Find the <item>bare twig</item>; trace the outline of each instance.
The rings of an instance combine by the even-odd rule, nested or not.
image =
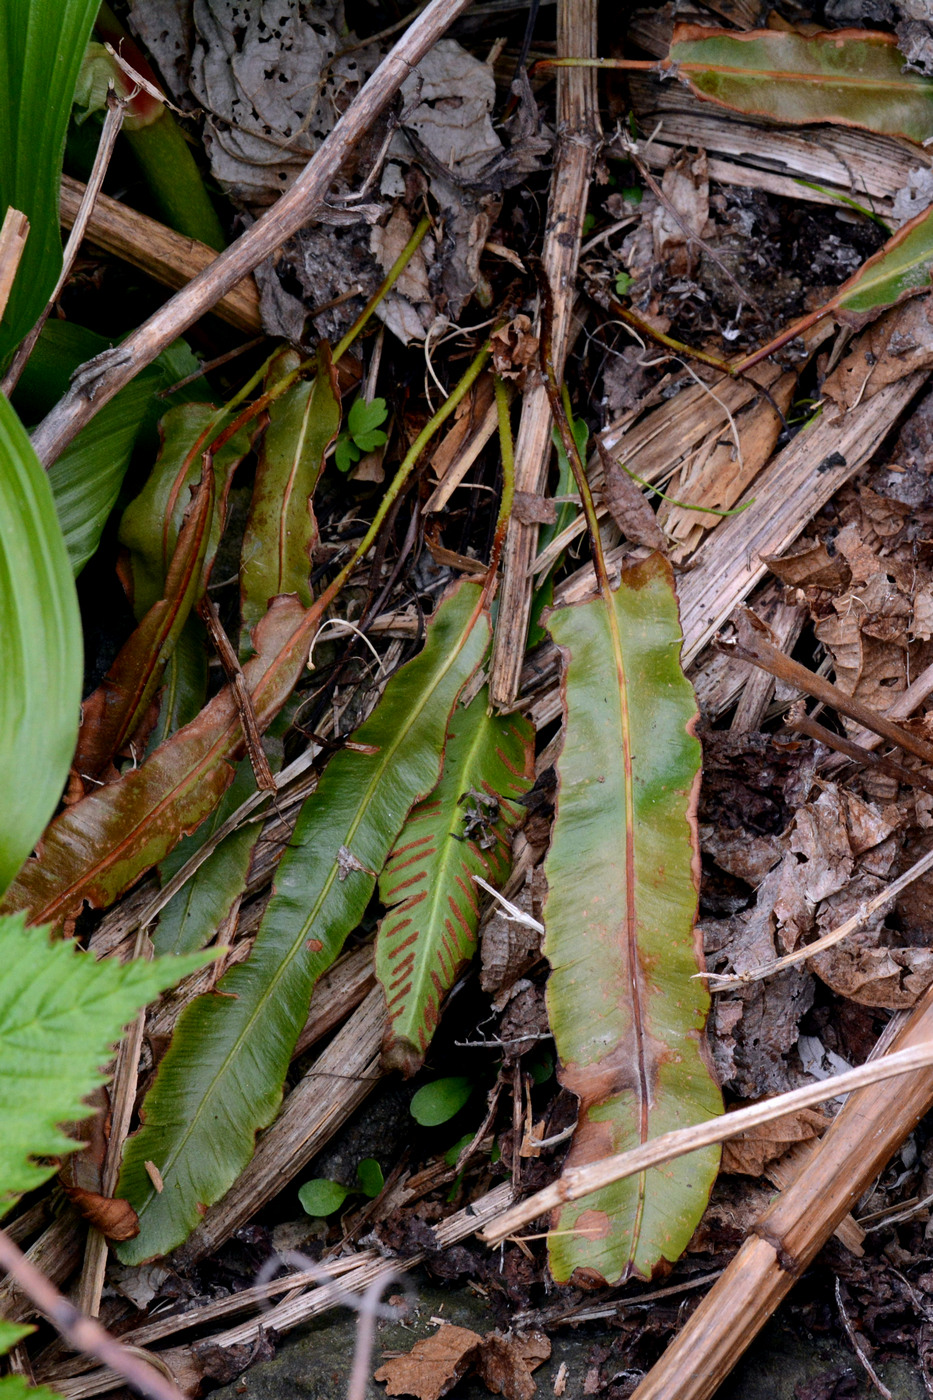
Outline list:
[[[857,1068],[692,1127],[665,1133],[634,1149],[568,1170],[556,1181],[515,1206],[480,1232],[486,1244],[497,1244],[542,1215],[603,1188],[698,1149],[719,1143],[761,1124],[892,1077],[925,1069],[933,1063],[933,1040],[881,1058]]]
[[[222,625],[215,604],[206,593],[198,605],[198,612],[206,626],[219,656],[226,677],[231,686],[244,733],[248,754],[258,788],[269,793],[276,793],[277,785],[262,745],[261,737],[248,686],[237,656]]]
[[[137,1392],[149,1400],[183,1400],[181,1391],[152,1365],[117,1342],[95,1321],[79,1312],[23,1254],[4,1231],[0,1230],[0,1268],[5,1269],[21,1290],[31,1298],[39,1311],[50,1320],[69,1344],[75,1349],[93,1357],[112,1369]]]
[[[885,1386],[876,1373],[847,1313],[843,1302],[840,1278],[835,1279],[835,1295],[837,1306],[844,1329],[851,1345],[870,1380],[884,1400],[894,1400],[891,1391]]]
[[[388,105],[412,69],[468,4],[470,0],[433,0],[380,65],[311,159],[297,182],[251,228],[116,349],[83,369],[69,392],[37,429],[32,442],[42,462],[48,467],[94,414],[166,347],[277,248],[313,218],[345,160],[356,147],[361,136]]]
[[[920,787],[933,794],[933,781],[920,772],[908,769],[891,758],[878,755],[865,747],[831,731],[804,713],[798,713],[797,706],[785,720],[785,729],[789,732],[801,733],[823,744],[861,766],[871,767],[895,777],[900,783]]]

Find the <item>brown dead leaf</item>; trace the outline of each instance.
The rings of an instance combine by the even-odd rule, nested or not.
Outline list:
[[[795,1144],[819,1137],[829,1125],[831,1120],[817,1110],[805,1109],[795,1113],[791,1113],[769,1123],[752,1128],[723,1144],[722,1171],[751,1176],[757,1178],[765,1174],[768,1166],[777,1161]]]
[[[492,357],[495,370],[502,378],[517,380],[520,386],[524,383],[529,367],[535,365],[538,357],[539,339],[532,332],[532,324],[528,315],[520,314],[506,325],[493,332],[491,339]]]
[[[698,247],[685,230],[701,237],[709,220],[709,180],[706,155],[704,151],[684,152],[676,157],[664,171],[661,187],[666,202],[657,204],[652,215],[651,224],[656,262],[667,262],[671,276],[690,276],[698,261]]]
[[[438,1400],[470,1371],[475,1371],[493,1394],[502,1394],[509,1400],[532,1400],[536,1388],[531,1374],[535,1367],[550,1356],[549,1340],[540,1332],[509,1334],[493,1332],[484,1337],[470,1329],[444,1324],[432,1337],[416,1342],[409,1353],[390,1359],[375,1372],[375,1380],[387,1383],[387,1395],[412,1395],[421,1400]]]
[[[924,297],[906,302],[883,314],[855,339],[848,354],[824,381],[821,394],[841,411],[845,411],[869,399],[882,388],[901,379],[913,371],[933,365],[933,327],[931,323],[929,298]]]
[[[386,1383],[388,1395],[412,1395],[421,1400],[440,1400],[466,1373],[482,1341],[481,1336],[469,1329],[445,1324],[431,1337],[416,1342],[409,1353],[390,1359],[374,1373],[374,1379]]]
[[[830,555],[825,544],[819,541],[805,541],[797,546],[794,551],[780,556],[762,556],[762,562],[786,585],[799,588],[817,588],[835,591],[847,585],[850,578],[848,567],[841,558]]]
[[[596,442],[603,469],[603,501],[613,519],[626,538],[636,544],[666,552],[667,543],[654,511],[640,488],[619,463],[604,447],[598,436]]]
[[[139,1222],[137,1214],[128,1201],[118,1198],[111,1198],[83,1188],[63,1183],[63,1188],[69,1199],[83,1217],[108,1239],[123,1241],[135,1238],[139,1232]]]

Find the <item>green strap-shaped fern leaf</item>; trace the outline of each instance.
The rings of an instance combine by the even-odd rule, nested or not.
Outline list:
[[[449,725],[442,779],[430,797],[413,808],[379,881],[380,898],[389,909],[376,940],[376,971],[385,991],[388,1019],[382,1054],[386,1065],[412,1075],[420,1066],[438,1021],[442,999],[475,951],[479,911],[478,893],[472,877],[478,874],[496,887],[504,883],[511,861],[509,835],[521,815],[514,802],[529,787],[533,750],[533,729],[521,716],[500,717],[487,714],[488,693],[485,687],[466,709],[456,708]]]
[[[697,900],[695,797],[701,749],[691,730],[697,704],[679,663],[681,636],[671,569],[658,554],[625,572],[616,591],[552,613],[548,624],[565,660],[565,740],[558,766],[557,812],[547,865],[546,952],[552,968],[547,994],[550,1021],[561,1063],[560,1081],[580,1099],[580,1115],[567,1165],[575,1166],[627,1150],[667,1131],[706,1120],[722,1111],[720,1093],[704,1057],[702,1035],[710,997],[701,979],[702,956],[694,925]],[[648,1279],[659,1261],[678,1259],[703,1213],[720,1158],[714,1147],[606,1188],[558,1211],[548,1246],[553,1277],[616,1281],[636,1274]]]
[[[249,959],[223,977],[214,995],[200,997],[182,1016],[172,1044],[143,1108],[144,1126],[128,1144],[119,1190],[132,1202],[140,1217],[140,1236],[119,1248],[123,1261],[134,1264],[178,1246],[200,1221],[202,1207],[213,1204],[225,1193],[252,1155],[256,1131],[270,1124],[279,1106],[285,1073],[317,978],[330,965],[366,909],[378,875],[413,804],[426,796],[438,782],[448,720],[460,691],[481,662],[489,641],[490,626],[477,584],[463,583],[446,599],[431,622],[424,650],[391,679],[375,711],[354,735],[355,747],[337,754],[304,805]],[[166,1187],[157,1195],[144,1165],[154,1161]]]
[[[101,1071],[123,1029],[145,1003],[211,957],[205,954],[121,964],[78,951],[72,942],[50,942],[47,928],[26,929],[23,914],[0,916],[0,1102],[0,1215],[14,1199],[50,1178],[57,1168],[54,1162],[43,1161],[75,1150],[80,1145],[65,1135],[58,1125],[83,1119],[89,1111],[85,1098],[107,1078]]]

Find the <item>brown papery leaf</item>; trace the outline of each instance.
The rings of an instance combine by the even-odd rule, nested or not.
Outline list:
[[[615,522],[626,538],[634,543],[664,552],[666,548],[666,541],[653,510],[640,488],[619,463],[605,448],[597,436],[596,442],[603,468],[604,479],[603,494],[604,504]]]
[[[468,1329],[445,1324],[432,1336],[416,1343],[409,1353],[389,1360],[375,1372],[374,1379],[386,1383],[388,1395],[412,1395],[421,1400],[440,1400],[466,1373],[482,1341],[480,1335]]]
[[[127,1200],[109,1197],[79,1187],[64,1185],[65,1194],[83,1217],[109,1239],[119,1241],[133,1239],[139,1232],[139,1222],[137,1214]]]
[[[723,1172],[747,1175],[756,1178],[762,1176],[769,1165],[778,1160],[796,1143],[809,1141],[821,1135],[829,1125],[830,1119],[817,1110],[805,1109],[753,1128],[724,1144],[722,1167]]]

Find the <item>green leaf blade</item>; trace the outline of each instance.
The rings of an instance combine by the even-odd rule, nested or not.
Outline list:
[[[510,832],[521,815],[513,803],[530,787],[534,732],[524,719],[487,715],[488,693],[484,687],[467,708],[455,710],[449,726],[442,778],[432,795],[413,809],[379,880],[380,898],[389,908],[377,935],[375,969],[385,991],[388,1017],[382,1055],[385,1066],[411,1075],[420,1067],[438,1021],[442,998],[475,951],[479,914],[478,892],[472,877],[478,874],[495,887],[503,885],[511,864]],[[470,834],[469,812],[481,817],[496,814],[482,829]],[[482,796],[496,808],[482,806]]]
[[[487,647],[490,628],[478,585],[461,584],[440,606],[430,625],[424,650],[392,678],[372,715],[353,736],[358,748],[341,750],[328,765],[315,792],[304,804],[249,959],[225,975],[213,996],[201,997],[186,1010],[144,1106],[145,1125],[127,1146],[120,1188],[140,1215],[140,1235],[120,1247],[121,1258],[130,1264],[167,1252],[182,1242],[201,1220],[200,1208],[220,1199],[252,1156],[256,1132],[271,1123],[281,1099],[282,1085],[316,980],[330,965],[366,909],[376,878],[410,809],[437,784],[448,718],[461,688],[479,665]],[[143,1163],[149,1158],[160,1168],[167,1189],[156,1194]]]
[[[933,134],[933,82],[918,73],[903,70],[905,61],[892,36],[867,30],[848,29],[805,36],[791,31],[754,30],[744,33],[680,23],[675,28],[669,57],[672,65],[698,96],[743,113],[764,116],[784,124],[828,122],[858,127],[922,143]]]
[[[269,422],[259,451],[255,486],[241,554],[241,613],[244,638],[264,613],[272,597],[294,592],[307,607],[312,601],[309,580],[311,553],[317,534],[312,498],[323,468],[326,451],[340,430],[340,401],[327,345],[321,344],[317,372],[314,381],[296,383],[269,407]],[[268,380],[270,386],[298,364],[298,355],[288,350],[273,363]],[[249,648],[241,644],[241,654]]]
[[[691,728],[697,705],[679,662],[681,636],[670,568],[657,554],[625,574],[609,605],[601,596],[552,614],[549,625],[565,661],[565,744],[558,764],[559,794],[551,849],[547,859],[546,952],[552,967],[547,994],[550,1019],[562,1067],[560,1081],[580,1098],[580,1116],[567,1166],[623,1151],[668,1130],[704,1120],[721,1112],[721,1096],[700,1048],[709,999],[704,983],[694,978],[703,963],[694,923],[697,895],[693,802],[701,755]],[[679,1258],[703,1212],[718,1164],[718,1149],[711,1149],[596,1193],[558,1211],[549,1245],[551,1271],[559,1282],[574,1275],[616,1282],[635,1274],[649,1279],[659,1260]]]
[[[0,212],[11,206],[27,214],[31,230],[0,328],[0,365],[29,330],[54,290],[62,265],[58,204],[66,131],[76,83],[99,0],[5,0],[0,9]]]
[[[0,634],[3,638],[4,658],[0,673],[0,791],[4,792],[0,832],[0,894],[5,891],[34,846],[61,796],[75,745],[82,686],[82,634],[75,587],[48,480],[17,416],[5,398],[0,395]]]

